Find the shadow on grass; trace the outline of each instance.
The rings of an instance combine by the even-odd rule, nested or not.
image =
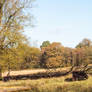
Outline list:
[[[75,80],[72,78],[66,78],[65,81],[68,82],[79,81],[88,80],[86,79],[79,79]]]

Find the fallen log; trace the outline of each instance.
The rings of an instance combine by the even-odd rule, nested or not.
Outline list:
[[[22,75],[8,76],[3,77],[3,81],[6,81],[4,82],[11,80],[19,80],[32,79],[36,79],[45,78],[58,77],[67,75],[67,72],[65,71],[57,71],[55,72],[43,72],[35,74],[32,74]]]

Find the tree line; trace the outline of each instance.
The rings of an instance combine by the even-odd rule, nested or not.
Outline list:
[[[83,66],[88,64],[92,64],[92,44],[91,40],[87,39],[83,39],[75,48],[71,48],[65,47],[62,45],[60,44],[62,43],[55,42],[51,43],[48,41],[43,42],[41,46],[41,58],[40,63],[42,67],[49,68],[65,67],[72,66],[80,66],[84,65]]]
[[[8,52],[8,54],[1,56],[0,57],[1,60],[0,65],[4,68],[2,69],[7,70],[9,67],[12,70],[28,69],[35,68],[44,68],[48,69],[55,68],[59,68],[73,66],[80,66],[85,65],[92,64],[92,42],[88,39],[84,39],[83,41],[78,44],[75,48],[71,48],[65,47],[62,45],[60,44],[62,43],[56,42],[51,43],[48,41],[44,41],[40,47],[41,48],[31,47],[30,45],[26,44],[22,44],[20,45],[16,48],[12,48],[13,53],[16,53],[14,54],[16,55],[12,54],[12,52]],[[9,57],[11,58],[6,58]]]

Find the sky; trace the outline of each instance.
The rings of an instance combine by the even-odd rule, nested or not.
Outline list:
[[[35,27],[31,29],[28,30],[32,30],[27,32],[27,35],[30,39],[31,44],[35,46],[39,47],[43,41],[45,41],[49,40],[51,42],[59,42],[66,47],[70,47],[74,48],[79,42],[85,38],[90,38],[88,39],[92,40],[92,0],[36,0],[35,3],[35,7],[33,9],[34,21],[35,21],[34,23]]]

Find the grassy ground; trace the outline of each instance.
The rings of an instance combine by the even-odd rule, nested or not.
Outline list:
[[[65,80],[66,78],[70,78],[73,76],[70,75],[61,77],[55,78],[45,78],[44,80],[44,78],[36,80],[16,80],[18,81],[12,80],[8,82],[4,82],[0,81],[0,92],[92,92],[92,76],[88,76],[90,77],[86,80],[82,81],[80,81],[66,82]],[[30,74],[34,74],[40,72],[46,72],[46,70],[42,69],[38,69],[40,70],[27,70],[17,71],[13,71],[12,70],[11,75],[19,75]],[[70,68],[63,68],[60,70],[67,70]],[[4,75],[2,76],[6,76],[7,72],[6,72],[2,74]],[[56,69],[59,70],[61,69]],[[23,91],[24,90],[26,91]]]
[[[0,92],[5,92],[3,91],[7,92],[11,92],[9,91],[13,92],[13,90],[17,92],[23,92],[24,89],[25,90],[29,89],[29,91],[24,91],[25,92],[92,92],[92,77],[90,76],[89,75],[89,79],[84,81],[68,82],[65,82],[64,80],[69,77],[71,77],[71,75],[70,75],[68,76],[67,76],[56,78],[39,79],[37,80],[23,80],[15,81],[11,81],[4,83],[5,82],[0,82]],[[22,91],[18,91],[18,90],[22,90]]]

